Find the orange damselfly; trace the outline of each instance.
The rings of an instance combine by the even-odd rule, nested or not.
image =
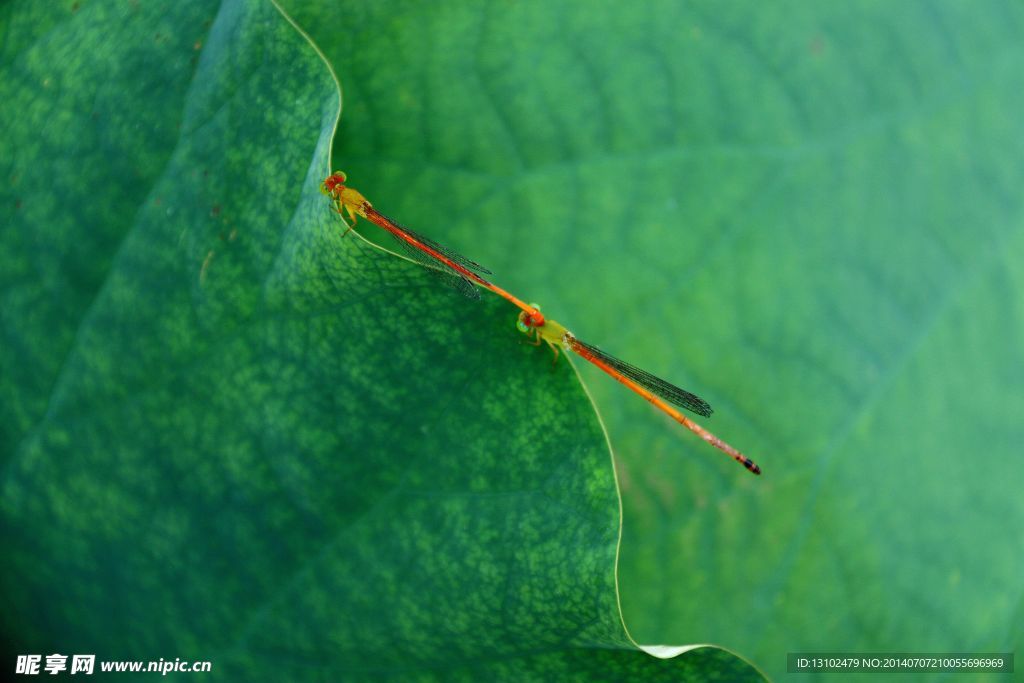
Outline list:
[[[484,287],[511,302],[525,312],[529,312],[531,307],[516,297],[485,279],[482,275],[491,275],[490,271],[473,261],[401,225],[377,211],[361,193],[345,185],[347,178],[345,172],[337,171],[326,178],[321,185],[321,191],[334,200],[334,209],[344,218],[346,213],[353,223],[347,225],[346,233],[353,228],[358,217],[362,217],[388,232],[411,259],[425,266],[445,282],[470,298],[479,299],[480,295],[474,283]]]
[[[536,305],[532,303],[531,308],[520,313],[517,324],[518,329],[535,340],[536,346],[545,341],[554,352],[556,361],[560,347],[571,350],[638,394],[657,408],[713,446],[743,465],[746,469],[755,474],[761,474],[761,468],[749,458],[675,409],[674,405],[708,418],[712,412],[710,405],[702,399],[647,372],[609,355],[597,348],[580,340],[561,324],[545,318]]]

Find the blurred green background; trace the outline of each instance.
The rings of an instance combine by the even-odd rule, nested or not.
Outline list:
[[[580,366],[615,452],[624,515],[617,580],[625,624],[641,644],[715,643],[737,652],[777,679],[785,677],[787,651],[1011,652],[1024,643],[1024,461],[1024,268],[1023,8],[1016,2],[645,2],[287,2],[286,9],[322,51],[345,92],[331,161],[385,213],[490,267],[500,285],[534,302],[582,338],[705,397],[717,410],[706,426],[759,461],[765,475],[754,479],[605,376]],[[431,633],[395,677],[439,665],[428,652],[457,643],[483,658],[553,647],[556,663],[522,656],[496,677],[712,676],[719,650],[687,655],[692,671],[636,663],[616,619],[613,576],[616,504],[600,431],[570,370],[518,346],[507,305],[461,301],[398,260],[337,236],[314,190],[333,126],[332,82],[315,54],[266,3],[226,3],[126,20],[89,3],[59,16],[8,4],[3,16],[4,123],[23,132],[7,156],[4,334],[4,533],[10,547],[5,629],[43,647],[103,602],[84,588],[67,597],[86,614],[34,613],[23,587],[38,601],[82,568],[73,562],[40,574],[39,562],[76,538],[92,552],[130,548],[117,495],[123,491],[138,534],[175,494],[191,502],[162,523],[193,540],[195,517],[233,514],[201,556],[216,566],[129,582],[144,592],[183,579],[181,593],[198,604],[223,593],[279,596],[227,642],[247,672],[300,652],[374,658]],[[449,506],[459,476],[481,496],[467,519],[509,518],[486,557],[503,557],[462,604],[390,605],[414,623],[373,626],[374,601],[346,628],[324,604],[366,589],[351,581],[351,555],[341,551],[294,578],[292,562],[252,557],[298,556],[309,542],[373,548],[405,518],[356,541],[338,532],[382,495],[430,484]],[[162,386],[168,395],[137,413],[139,435],[184,386],[158,373],[169,348],[208,379],[184,387],[193,404],[167,432],[189,434],[189,446],[126,435],[119,421],[80,433],[120,444],[106,449],[58,428],[75,394],[60,374],[96,405],[134,390],[111,366],[136,363],[134,381]],[[244,488],[236,496],[122,482],[87,498],[102,535],[73,529],[80,501],[64,488],[39,494],[82,451],[104,454],[79,464],[82,487],[91,491],[99,472],[164,458],[186,475],[221,453],[227,423],[237,458],[206,473]],[[476,541],[457,507],[448,510],[427,547],[358,554],[368,573],[386,565],[400,583],[420,557],[444,557],[474,575]],[[493,624],[446,612],[540,586],[507,587],[517,573],[544,575],[554,588]],[[526,498],[495,504],[532,465],[566,499],[534,521]],[[233,619],[227,609],[218,621],[162,627],[152,643],[208,642]],[[221,296],[204,294],[197,275],[211,249],[233,270]],[[565,530],[566,562],[540,568],[537,531]],[[263,236],[250,253],[230,256],[233,225]],[[283,328],[276,323],[292,311],[320,311],[321,327]],[[49,110],[38,105],[49,72],[66,73]],[[225,327],[238,332],[224,358],[206,355]],[[152,624],[141,616],[110,619],[113,631]],[[153,342],[148,357],[132,361],[140,328]],[[118,89],[102,87],[103,77],[128,62]],[[233,387],[207,404],[195,398],[212,386]],[[115,29],[129,56],[98,39]],[[147,272],[156,250],[169,261],[165,272]],[[225,579],[240,564],[260,579]],[[423,441],[422,424],[443,424],[442,433]],[[240,524],[261,540],[238,544]],[[626,657],[598,668],[608,650]],[[310,602],[287,612],[296,591]],[[424,524],[411,503],[401,513]],[[317,676],[293,663],[296,678]],[[313,484],[342,487],[334,497]]]
[[[536,301],[578,335],[705,396],[718,410],[708,425],[760,462],[766,474],[754,480],[596,371],[582,371],[607,426],[620,468],[625,520],[620,576],[626,622],[641,642],[716,642],[744,653],[777,677],[784,672],[786,652],[806,650],[1013,651],[1024,638],[1024,497],[1024,346],[1022,181],[1024,177],[1022,7],[1010,2],[698,3],[477,3],[294,6],[340,76],[347,102],[333,157],[384,208],[490,265],[508,288]]]

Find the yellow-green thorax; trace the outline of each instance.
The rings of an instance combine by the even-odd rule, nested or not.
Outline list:
[[[372,206],[360,192],[348,187],[341,187],[336,191],[335,196],[336,200],[340,206],[346,208],[350,215],[355,214],[366,218],[364,206]]]
[[[334,200],[335,208],[338,213],[347,213],[354,223],[358,215],[366,219],[366,209],[373,207],[360,192],[348,187],[344,184],[347,178],[344,172],[336,171],[326,178],[321,185],[321,192],[329,196]]]
[[[546,319],[544,324],[536,329],[536,333],[539,338],[553,345],[567,347],[568,340],[572,335],[566,328],[559,323],[550,319]]]
[[[529,336],[534,337],[555,347],[567,347],[568,340],[573,336],[564,326],[557,322],[546,318],[538,325],[533,323],[534,318],[522,311],[519,315],[517,325],[518,329]],[[532,304],[535,309],[539,312],[539,306]]]

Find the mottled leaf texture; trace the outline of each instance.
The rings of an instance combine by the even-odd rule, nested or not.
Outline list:
[[[344,232],[317,185],[326,174],[340,104],[337,84],[312,43],[269,1],[154,2],[17,0],[0,5],[0,362],[0,637],[3,672],[12,676],[17,654],[95,654],[98,660],[209,660],[213,671],[169,676],[177,680],[244,681],[760,680],[758,670],[724,649],[706,647],[669,660],[652,656],[629,641],[619,615],[615,577],[620,518],[615,478],[604,432],[573,370],[520,342],[513,309],[490,295],[475,303],[441,286],[418,266]],[[427,193],[408,223],[434,237],[448,202]],[[340,6],[314,27],[343,39],[367,29]],[[413,120],[375,134],[408,136],[410,155],[437,144]],[[395,186],[382,183],[380,195],[401,213],[414,202],[395,202]],[[388,107],[402,101],[402,90],[364,106]],[[373,197],[375,178],[368,174],[358,186]]]
[[[586,340],[709,401],[716,413],[705,424],[759,462],[765,474],[754,478],[600,373],[580,368],[606,423],[619,464],[625,514],[619,579],[626,624],[640,642],[716,642],[748,656],[774,678],[785,677],[787,651],[1024,651],[1024,192],[1024,5],[1015,0],[690,1],[396,2],[290,2],[345,83],[346,111],[334,148],[335,163],[383,209],[495,270],[496,279]]]

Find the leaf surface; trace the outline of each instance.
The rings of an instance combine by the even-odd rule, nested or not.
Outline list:
[[[620,573],[625,622],[641,642],[715,642],[745,654],[781,678],[788,651],[1021,651],[1024,557],[1021,445],[1024,441],[1024,214],[1019,190],[1024,172],[1022,11],[1015,2],[694,3],[562,3],[296,3],[296,14],[343,77],[349,105],[335,145],[335,161],[383,207],[492,268],[496,280],[593,344],[706,398],[716,411],[706,425],[757,460],[766,474],[756,480],[596,371],[581,369],[605,420],[621,468],[625,524]]]
[[[689,657],[664,662],[638,650],[627,638],[619,614],[614,579],[619,520],[617,492],[604,433],[571,367],[550,365],[543,351],[522,345],[508,306],[489,297],[482,305],[439,287],[423,269],[343,232],[317,187],[326,174],[339,106],[337,85],[313,47],[270,2],[77,3],[55,6],[25,1],[0,7],[0,122],[5,132],[1,197],[2,344],[0,348],[0,537],[3,541],[0,630],[7,663],[20,653],[96,654],[98,660],[209,660],[215,680],[758,679],[760,674],[734,655],[709,647]]]

